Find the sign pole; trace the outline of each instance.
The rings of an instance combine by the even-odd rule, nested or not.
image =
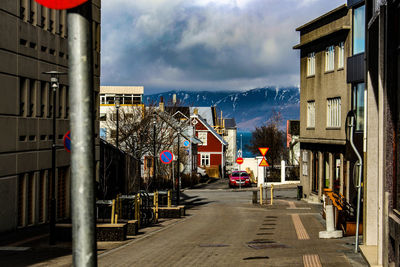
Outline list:
[[[68,26],[69,76],[71,112],[70,128],[73,135],[73,142],[71,142],[71,193],[72,215],[72,226],[73,266],[97,266],[97,259],[95,217],[95,201],[94,186],[95,178],[94,171],[95,167],[94,148],[94,128],[93,107],[93,72],[92,49],[91,12],[91,2],[87,2],[79,6],[68,11]]]
[[[177,162],[178,167],[177,176],[177,206],[181,205],[180,204],[180,132],[178,132],[178,141]]]

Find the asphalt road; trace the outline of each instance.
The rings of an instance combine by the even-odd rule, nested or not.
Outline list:
[[[276,204],[267,209],[251,203],[252,191],[228,189],[227,179],[198,189],[185,190],[183,195],[189,208],[187,212],[188,216],[177,223],[164,228],[148,237],[132,241],[124,246],[99,255],[99,266],[304,266],[303,259],[304,255],[316,255],[323,266],[363,266],[363,262],[359,255],[351,256],[351,246],[343,240],[318,240],[318,232],[325,229],[318,219],[320,209],[319,205],[310,205],[295,201],[296,189],[276,190]],[[309,236],[309,240],[298,240],[291,214],[300,214]],[[288,202],[295,203],[300,210],[289,210]]]

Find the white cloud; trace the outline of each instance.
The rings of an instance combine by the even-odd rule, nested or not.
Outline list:
[[[299,41],[299,33],[295,32],[295,28],[344,3],[344,0],[278,0],[153,0],[114,0],[102,2],[102,84],[142,84],[148,89],[205,89],[209,88],[226,89],[239,89],[270,85],[291,85],[299,83],[299,54],[291,48]]]

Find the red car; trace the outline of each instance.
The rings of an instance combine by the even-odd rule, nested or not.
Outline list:
[[[234,171],[230,174],[229,179],[229,187],[236,187],[243,186],[241,187],[251,186],[251,183],[249,174],[245,171]]]

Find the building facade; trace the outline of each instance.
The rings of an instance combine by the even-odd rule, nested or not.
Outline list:
[[[345,4],[315,19],[296,29],[300,34],[300,43],[293,48],[300,49],[300,93],[300,178],[303,189],[304,197],[312,201],[320,201],[324,188],[329,188],[343,195],[348,199],[355,198],[354,190],[350,190],[352,187],[349,172],[351,168],[351,162],[345,158],[346,150],[346,117],[351,108],[351,88],[346,79],[346,59],[351,53],[351,32],[352,26],[351,13]]]
[[[0,134],[0,206],[2,217],[0,221],[0,232],[9,231],[19,228],[48,222],[51,193],[51,168],[52,156],[51,149],[53,136],[52,131],[52,117],[56,116],[57,125],[56,132],[57,143],[61,145],[63,141],[63,137],[69,129],[69,91],[67,74],[60,76],[59,88],[56,92],[57,106],[55,115],[52,110],[53,92],[50,87],[50,77],[42,72],[55,71],[68,72],[67,27],[67,14],[65,10],[59,11],[46,8],[38,4],[33,0],[5,0],[0,3],[0,87],[2,96],[0,100],[0,125],[3,130]],[[70,211],[69,202],[70,156],[63,148],[57,148],[56,175],[55,179],[56,187],[55,197],[57,204],[57,220],[69,217]],[[100,0],[92,0],[92,6],[93,52],[94,86],[95,104],[98,97],[100,74]]]
[[[351,1],[365,6],[365,58],[366,69],[365,103],[367,122],[365,126],[364,145],[364,184],[363,188],[364,200],[364,226],[363,245],[359,247],[371,266],[400,266],[400,152],[399,140],[400,126],[400,49],[400,0],[394,0],[382,1],[374,0],[366,1]]]
[[[212,127],[199,115],[193,114],[191,117],[191,121],[192,125],[195,125],[195,130],[196,138],[202,142],[198,145],[197,152],[197,160],[198,166],[208,169],[214,169],[220,172],[221,175],[218,177],[224,176],[224,170],[226,166],[226,151],[228,144]]]

